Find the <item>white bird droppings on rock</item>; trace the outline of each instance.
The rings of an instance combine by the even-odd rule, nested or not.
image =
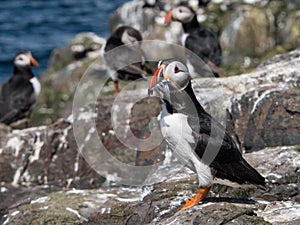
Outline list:
[[[68,207],[66,207],[66,210],[74,214],[80,219],[82,219],[82,220],[87,222],[88,220],[88,219],[80,215],[78,211]]]
[[[23,144],[24,144],[24,140],[22,140],[18,137],[16,136],[14,137],[9,139],[7,143],[5,148],[10,148],[15,150],[15,155],[13,156],[17,157],[19,155],[19,151],[20,151]]]
[[[43,203],[50,200],[50,198],[46,196],[42,197],[41,197],[35,200],[33,200],[29,203],[32,204],[39,203]]]

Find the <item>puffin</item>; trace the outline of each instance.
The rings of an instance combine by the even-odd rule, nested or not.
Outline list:
[[[201,8],[206,8],[207,6],[210,2],[210,0],[198,0],[198,6]]]
[[[187,66],[181,61],[177,59],[167,59],[159,62],[159,65],[151,80],[149,90],[149,95],[159,97],[162,103],[162,109],[159,122],[162,134],[164,139],[176,157],[197,174],[199,185],[199,190],[195,197],[189,200],[178,212],[180,212],[196,205],[201,201],[205,200],[213,182],[214,177],[224,179],[241,184],[248,182],[264,190],[266,189],[265,179],[243,158],[241,152],[226,129],[201,106],[196,97],[192,88],[191,81],[191,77]]]
[[[184,6],[178,6],[173,9],[166,14],[165,19],[165,23],[168,24],[173,21],[177,21],[181,23],[183,27],[184,34],[182,38],[182,45],[193,53],[199,57],[194,57],[191,53],[187,52],[188,64],[190,64],[189,68],[193,69],[195,71],[189,71],[192,73],[196,71],[202,76],[205,77],[213,76],[218,77],[222,70],[223,69],[219,68],[222,62],[222,50],[217,36],[214,32],[200,24],[197,19],[197,15],[195,13],[190,7]],[[205,65],[202,64],[205,63]]]
[[[104,58],[108,67],[109,72],[112,79],[114,81],[115,93],[119,93],[119,87],[118,80],[136,80],[141,78],[145,78],[146,74],[153,72],[150,67],[146,61],[144,53],[140,47],[141,41],[143,40],[142,36],[140,32],[134,28],[130,26],[119,26],[110,36],[107,40],[106,44],[104,48]]]
[[[38,79],[34,75],[31,69],[33,67],[38,67],[39,65],[38,61],[35,59],[29,51],[22,51],[15,56],[13,64],[14,64],[13,75],[2,87],[0,101],[0,123],[13,126],[22,123],[20,122],[25,122],[28,128],[28,121],[40,94],[41,89],[41,85]]]
[[[164,9],[164,7],[166,3],[165,3],[160,0],[144,0],[143,8],[150,8],[157,9],[161,11],[165,10]]]
[[[82,44],[75,44],[71,46],[71,50],[73,54],[73,56],[75,60],[80,60],[86,58],[90,52],[96,51],[100,49],[100,46],[97,44],[91,44],[91,46],[87,47],[86,47]]]

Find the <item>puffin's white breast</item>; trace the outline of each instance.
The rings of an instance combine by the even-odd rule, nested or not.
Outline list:
[[[193,131],[188,122],[188,116],[180,113],[169,114],[163,106],[160,121],[161,130],[164,138],[177,157],[184,163],[187,164],[190,168],[194,168],[198,176],[199,182],[199,186],[205,187],[211,185],[213,178],[210,167],[201,161],[202,160],[196,155],[195,150],[192,146],[195,146],[196,141],[193,135]]]
[[[41,90],[41,85],[39,81],[36,77],[34,77],[30,79],[30,81],[33,87],[35,95],[35,100],[37,100],[40,94]]]

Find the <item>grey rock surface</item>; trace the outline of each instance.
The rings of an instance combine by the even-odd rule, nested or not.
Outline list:
[[[129,130],[137,137],[146,137],[157,127],[156,118],[160,110],[159,100],[147,97],[147,88],[142,85],[124,91],[118,102],[115,95],[103,95],[94,105],[85,98],[88,105],[82,108],[75,108],[74,114],[51,125],[18,130],[11,130],[4,127],[1,138],[0,161],[1,174],[0,211],[3,224],[99,224],[99,220],[104,224],[202,224],[206,223],[243,224],[297,224],[299,220],[299,178],[300,158],[298,137],[299,104],[298,98],[299,84],[299,64],[300,58],[299,49],[288,54],[278,56],[264,63],[254,72],[234,77],[215,79],[194,79],[193,86],[199,100],[208,111],[225,124],[231,124],[232,132],[245,148],[247,142],[252,144],[244,156],[249,163],[256,168],[267,179],[268,191],[261,191],[250,185],[238,186],[229,182],[216,179],[208,199],[198,206],[179,214],[175,214],[182,204],[195,194],[197,187],[197,180],[194,174],[182,165],[166,151],[164,143],[160,142],[153,151],[137,152],[122,143],[116,135],[116,129],[130,128],[122,135],[128,140]],[[99,163],[97,153],[98,145],[91,136],[100,134],[100,139],[108,151],[120,162],[130,165],[160,165],[139,173],[132,173],[132,168],[120,170],[112,174],[113,165]],[[139,179],[150,186],[133,188],[129,185],[115,186],[121,177],[131,182]],[[161,138],[158,134],[137,148],[144,149],[155,140]],[[258,145],[255,138],[246,138],[252,133],[258,133],[255,137],[264,138],[264,145]],[[78,131],[83,145],[77,145],[74,134],[74,128]],[[270,107],[272,101],[279,101],[282,108]],[[264,124],[278,124],[275,126],[256,126],[257,122]],[[289,137],[290,142],[286,142],[277,136]],[[87,153],[83,152],[84,146],[92,146]],[[90,125],[90,121],[95,121],[95,130]],[[284,121],[276,120],[282,115]],[[86,89],[93,93],[92,86]],[[224,119],[224,115],[232,115]],[[113,127],[112,119],[116,121]]]
[[[176,213],[185,202],[194,195],[197,188],[197,178],[189,173],[183,171],[180,175],[174,170],[173,178],[151,186],[139,187],[122,186],[118,187],[109,187],[91,190],[81,190],[73,189],[46,194],[41,192],[38,196],[30,196],[10,206],[4,218],[4,224],[132,224],[248,224],[298,224],[300,217],[299,211],[300,205],[292,196],[299,195],[299,172],[294,172],[297,167],[299,171],[299,145],[287,148],[272,148],[264,149],[258,152],[248,153],[244,157],[263,174],[267,174],[268,191],[261,191],[250,185],[239,186],[224,182],[216,181],[207,200],[199,205],[180,213]],[[281,194],[278,189],[281,185],[284,190],[293,185],[297,192],[287,191]],[[267,161],[265,157],[271,157],[273,161]],[[278,168],[278,163],[282,164]]]

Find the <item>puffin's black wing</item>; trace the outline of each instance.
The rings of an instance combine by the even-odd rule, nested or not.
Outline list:
[[[31,106],[35,103],[34,89],[32,85],[29,80],[21,76],[13,76],[8,82],[3,85],[2,92],[2,98],[0,102],[0,122],[7,124],[10,124],[14,122],[24,118],[29,115]]]
[[[202,27],[200,27],[189,34],[185,42],[185,47],[194,53],[202,59],[210,68],[215,74],[217,74],[222,61],[222,51],[219,42],[218,37],[213,32],[206,28]],[[189,59],[194,67],[196,71],[201,71],[201,62],[199,66],[199,60],[194,57],[189,57]]]
[[[208,29],[203,27],[200,27],[189,34],[185,42],[185,47],[190,50],[196,54],[204,60],[209,60],[217,66],[221,66],[220,65],[222,61],[222,51],[219,42],[218,38],[215,33]]]
[[[265,179],[252,167],[243,159],[241,153],[232,139],[223,126],[219,122],[214,119],[207,113],[203,112],[198,119],[197,117],[198,122],[193,118],[189,118],[189,123],[193,130],[193,134],[198,141],[196,145],[195,151],[200,158],[206,163],[210,164],[210,165],[216,172],[216,177],[229,180],[234,182],[241,183],[249,182],[261,188],[265,186]],[[205,150],[215,152],[216,150],[216,157],[214,157],[213,161],[210,160],[213,154],[207,153],[207,151],[204,155]],[[195,125],[195,124],[199,124],[200,121],[200,128]],[[210,145],[207,149],[208,143],[210,141]]]
[[[144,77],[145,72],[143,69],[143,63],[145,60],[143,54],[141,50],[137,48],[124,45],[125,46],[123,46],[119,48],[115,48],[109,52],[104,55],[106,61],[110,68],[114,70],[118,71],[118,77],[119,79],[128,80],[135,80]]]

